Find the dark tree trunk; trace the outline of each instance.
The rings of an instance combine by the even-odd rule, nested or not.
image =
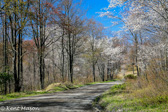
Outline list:
[[[22,37],[23,39],[22,34],[22,30],[21,32],[21,36],[20,40],[21,38],[20,43],[20,56],[21,54],[20,61],[21,61],[20,64],[20,74],[21,78],[20,76],[21,83],[20,81],[21,85],[21,89],[23,85],[23,50],[22,43],[23,45],[23,41]]]
[[[40,77],[41,89],[44,89],[44,60],[41,52],[40,51],[39,63]]]
[[[105,81],[104,77],[105,71],[104,73],[105,67],[104,63],[103,65],[102,63],[102,81],[104,82]]]
[[[14,43],[13,41],[14,45],[14,48],[13,46],[14,50],[14,73],[15,87],[15,92],[19,92],[20,91],[19,84],[19,78],[17,72],[17,32],[16,28],[17,30],[16,23],[16,13],[15,15],[15,22],[14,20],[15,25],[13,26],[15,26],[14,31]],[[12,30],[13,30],[13,29],[12,28]]]
[[[33,53],[33,69],[34,79],[34,83],[36,86],[36,64],[35,57],[35,53]]]
[[[40,55],[39,56],[40,60],[39,58],[39,63],[40,67],[39,65],[40,72],[40,75],[41,89],[44,89],[44,85],[45,73],[45,68],[44,53],[45,43],[44,36],[45,38],[45,34],[44,31],[45,33],[45,28],[44,24],[43,17],[41,14],[41,0],[39,0],[39,18],[40,22],[39,20],[40,32],[40,36],[39,34],[40,38],[40,45],[39,49],[40,53],[39,52]]]
[[[95,82],[96,81],[95,74],[95,65],[93,61],[92,67],[93,71],[92,70],[93,74],[93,81]]]
[[[52,68],[53,81],[55,82],[56,81],[55,76],[55,64],[54,60],[55,62],[54,57],[55,59],[54,54],[54,48],[52,44],[52,65],[53,63]]]
[[[136,64],[137,76],[140,76],[138,67],[137,63],[138,65],[138,39],[136,34],[135,39],[135,45],[136,43],[135,48],[136,46],[135,53],[136,56],[135,57]]]
[[[8,45],[7,32],[7,21],[6,12],[5,14],[3,28],[3,55],[4,59],[3,66],[3,71],[4,73],[8,73]],[[4,90],[5,88],[4,93],[7,94],[7,80],[5,80],[4,85]]]
[[[64,48],[64,28],[63,28],[62,41],[62,67],[61,71],[63,83],[65,81],[64,76],[64,67],[65,61]]]
[[[71,56],[70,61],[70,73],[71,83],[73,83],[73,60],[71,55],[70,58]]]
[[[93,81],[95,82],[96,81],[95,70],[95,63],[96,65],[95,60],[95,56],[94,51],[95,53],[95,48],[94,43],[95,43],[94,39],[94,35],[92,39],[93,39],[93,42],[91,46],[92,48],[92,68],[93,72],[92,70],[93,74],[92,72],[93,76]]]

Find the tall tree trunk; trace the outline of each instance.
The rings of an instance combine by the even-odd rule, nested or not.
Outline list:
[[[34,83],[36,86],[36,66],[35,57],[35,53],[33,53],[33,69],[34,79]]]
[[[55,76],[55,63],[54,60],[55,62],[54,57],[55,59],[54,52],[54,46],[52,44],[52,72],[54,83],[56,81]]]
[[[95,63],[96,65],[95,60],[95,53],[94,55],[95,49],[95,45],[94,47],[95,41],[94,36],[92,36],[93,38],[92,37],[93,41],[91,47],[92,47],[91,51],[92,49],[92,68],[93,72],[92,70],[93,74],[93,78],[94,82],[96,81],[95,72]]]
[[[105,72],[104,73],[105,67],[104,63],[103,65],[102,63],[102,79],[103,83],[105,80],[104,76]]]
[[[70,73],[71,83],[73,83],[73,58],[72,47],[70,51],[71,52],[70,55],[70,61],[69,59],[70,63]]]
[[[71,55],[70,57],[70,73],[71,83],[73,83],[73,60]]]
[[[44,89],[44,67],[43,63],[44,65],[43,61],[44,62],[41,51],[40,50],[39,63],[39,67],[40,73],[40,77],[41,89]]]
[[[133,75],[135,72],[134,71],[134,67],[135,63],[134,62],[134,57],[133,60],[133,64],[132,62],[133,71]]]
[[[93,74],[93,81],[95,82],[96,81],[95,74],[95,65],[94,60],[92,64],[92,68],[93,72],[92,70]]]
[[[137,66],[138,62],[138,38],[136,34],[135,36],[135,56],[136,66],[137,72],[137,76],[140,76],[139,71],[138,64]]]
[[[22,57],[21,52],[21,31],[19,31],[18,45],[17,47],[18,47],[17,57],[18,55],[17,60],[18,58],[17,62],[18,61],[17,65],[18,63],[17,68],[17,87],[18,85],[17,90],[18,88],[17,92],[19,92],[21,88],[21,79],[20,81],[21,77],[22,73],[21,75],[21,68],[22,70],[21,65],[22,65],[21,62],[21,55]]]
[[[22,43],[23,45],[23,41],[22,37],[23,39],[22,35],[23,37],[22,32],[21,30],[21,34],[20,47],[20,55],[21,53],[20,62],[21,60],[20,65],[20,74],[21,78],[20,76],[21,83],[20,81],[21,87],[22,89],[23,83],[23,48]]]
[[[61,71],[62,77],[63,83],[64,81],[64,67],[65,61],[64,48],[64,28],[63,28],[62,41],[62,67]]]
[[[45,35],[44,34],[45,31],[44,26],[45,28],[43,18],[41,14],[41,0],[39,0],[39,18],[40,22],[39,20],[40,32],[40,36],[39,34],[40,40],[40,45],[39,49],[40,53],[39,52],[40,55],[39,56],[40,60],[39,58],[39,63],[40,67],[39,65],[40,73],[41,90],[42,89],[44,89],[44,84],[45,72],[45,68],[44,53],[44,49],[45,43],[44,42],[45,40],[44,39]]]
[[[19,78],[17,72],[17,28],[16,24],[17,20],[16,13],[15,13],[14,17],[15,15],[14,24],[14,40],[13,38],[14,42],[13,41],[14,45],[13,49],[14,47],[14,73],[15,87],[15,92],[19,92],[20,88],[19,90]],[[16,8],[16,1],[15,3],[15,10]],[[13,30],[13,29],[12,28],[12,30]]]
[[[8,51],[7,53],[8,48],[8,44],[7,33],[7,23],[6,12],[5,14],[3,28],[3,55],[4,59],[3,66],[3,71],[4,73],[8,73],[8,53],[7,55]],[[4,91],[6,95],[7,93],[7,80],[5,80],[4,88],[5,90]]]

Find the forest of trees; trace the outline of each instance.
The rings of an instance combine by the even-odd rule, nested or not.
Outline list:
[[[168,90],[167,92],[168,86],[168,31],[168,0],[109,0],[110,3],[108,7],[103,9],[103,11],[99,13],[101,17],[107,17],[115,21],[112,25],[122,24],[122,30],[117,32],[122,35],[123,40],[124,38],[129,43],[125,44],[128,53],[124,56],[128,58],[128,64],[134,66],[137,72],[137,79],[133,81],[129,81],[130,85],[127,89],[130,93],[136,97],[133,98],[138,98],[144,101],[143,103],[146,103],[146,106],[154,104],[162,104],[167,102]],[[120,8],[120,12],[113,11],[117,8]],[[164,101],[159,99],[163,97]]]
[[[86,11],[81,6],[82,2],[71,0],[1,0],[0,3],[0,78],[0,93],[5,94],[13,92],[28,91],[32,90],[43,89],[48,85],[55,82],[64,82],[77,83],[81,82],[85,83],[102,80],[103,81],[113,79],[116,74],[120,71],[120,65],[125,64],[131,65],[136,68],[137,76],[140,77],[136,84],[140,88],[152,83],[158,90],[168,84],[168,39],[167,37],[168,33],[167,29],[168,21],[168,0],[110,0],[110,5],[106,8],[102,9],[102,12],[98,12],[100,17],[107,17],[114,21],[112,25],[122,24],[122,30],[118,31],[115,36],[107,36],[105,33],[106,28],[100,23],[92,19],[85,18]],[[117,7],[123,8],[120,12],[111,11]]]
[[[43,89],[48,85],[55,82],[67,82],[74,83],[81,82],[86,83],[94,81],[102,80],[103,81],[113,79],[113,76],[119,71],[125,49],[123,42],[123,40],[117,37],[113,38],[105,36],[104,31],[104,27],[99,23],[92,19],[85,18],[86,11],[81,8],[81,3],[74,0],[1,0],[0,3],[0,73],[0,94],[5,94],[13,92],[30,91],[32,90]]]

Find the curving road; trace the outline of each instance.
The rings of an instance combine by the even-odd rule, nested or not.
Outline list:
[[[6,101],[4,102],[0,102],[0,112],[29,112],[27,111],[36,112],[94,112],[97,110],[92,107],[92,102],[96,97],[100,95],[107,90],[112,86],[117,84],[121,84],[123,82],[119,81],[114,81],[116,82],[104,83],[100,83],[92,85],[85,86],[77,89],[60,92],[49,94],[36,96],[21,98],[13,100]]]

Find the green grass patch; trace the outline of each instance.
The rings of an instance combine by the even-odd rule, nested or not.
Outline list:
[[[104,111],[115,111],[113,112],[117,111],[132,112],[161,112],[168,111],[167,105],[168,105],[167,101],[167,97],[160,97],[159,100],[163,103],[157,103],[145,104],[144,99],[131,98],[130,95],[126,90],[126,85],[124,84],[120,85],[116,85],[112,87],[111,88],[110,90],[106,92],[98,98],[96,99],[99,99],[98,103],[103,109],[104,107]],[[157,97],[156,99],[158,99]]]
[[[127,75],[123,78],[128,79],[136,79],[138,77],[132,74],[129,74]]]
[[[0,101],[10,100],[13,99],[25,97],[38,95],[43,94],[50,93],[48,92],[22,92],[18,93],[13,93],[5,95],[0,95]]]
[[[0,95],[0,101],[10,100],[13,99],[25,97],[39,95],[53,93],[61,91],[70,90],[68,89],[73,89],[84,86],[85,85],[80,85],[66,84],[55,84],[55,85],[53,84],[48,86],[50,86],[51,87],[47,87],[45,90],[34,91],[30,91],[17,93],[13,93],[5,95]]]

